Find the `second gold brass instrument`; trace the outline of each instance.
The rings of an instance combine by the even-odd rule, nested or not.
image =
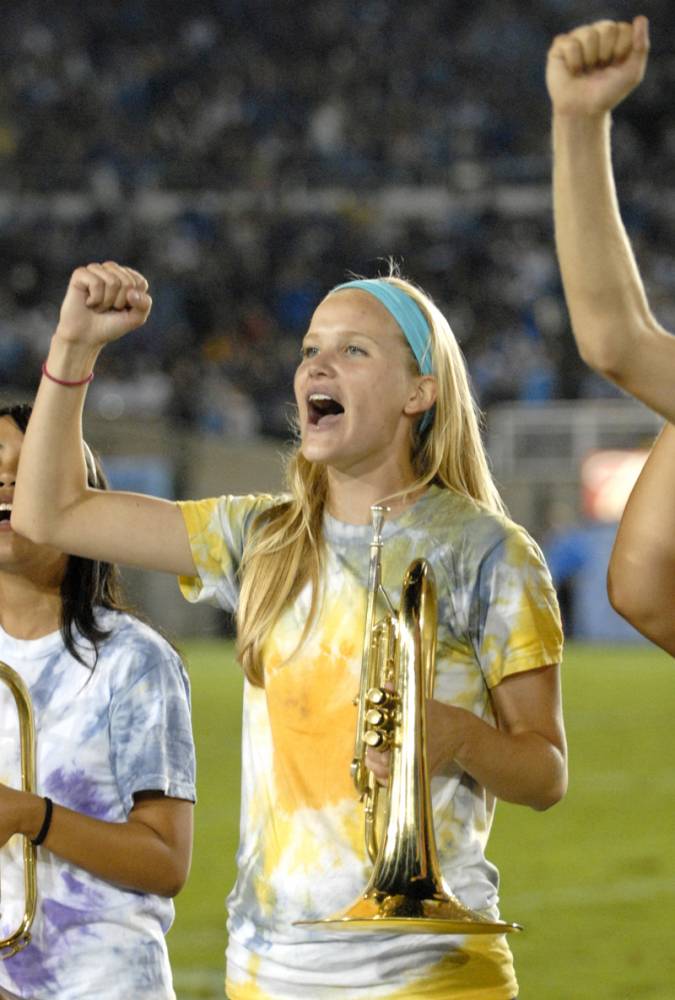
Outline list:
[[[35,792],[35,730],[31,700],[27,687],[19,674],[5,663],[0,662],[0,681],[7,685],[13,696],[18,714],[19,726],[22,788],[26,791]],[[31,843],[28,837],[24,837],[23,850],[24,880],[24,914],[15,930],[6,937],[0,940],[0,960],[10,958],[29,943],[31,937],[30,930],[35,914],[37,902],[36,849]]]
[[[386,508],[373,506],[373,537],[370,548],[368,596],[355,751],[351,768],[356,787],[364,803],[366,847],[374,868],[364,892],[350,907],[323,920],[299,922],[305,925],[371,932],[380,930],[392,933],[501,934],[522,929],[519,925],[491,919],[464,906],[451,892],[441,873],[434,833],[426,749],[426,698],[433,695],[437,617],[436,587],[432,568],[425,559],[413,560],[404,576],[399,613],[395,612],[381,584],[382,527]],[[379,785],[364,761],[367,745],[390,749],[390,778],[385,803],[382,838],[378,844],[377,825]],[[376,623],[375,606],[379,595],[387,602],[390,611]]]

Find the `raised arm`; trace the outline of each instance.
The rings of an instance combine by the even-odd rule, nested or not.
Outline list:
[[[675,422],[675,338],[660,326],[650,311],[641,279],[619,212],[612,170],[610,142],[610,111],[643,79],[649,48],[647,19],[639,16],[631,24],[601,21],[556,38],[548,54],[547,81],[553,107],[555,241],[574,334],[583,357],[591,366],[667,418]],[[675,651],[675,428],[668,426],[658,440],[632,494],[619,527],[609,569],[609,597],[616,610],[646,636],[671,653]]]
[[[71,278],[45,366],[47,374],[43,376],[23,444],[11,523],[17,532],[37,542],[49,544],[69,554],[185,575],[194,575],[194,565],[182,516],[175,504],[160,499],[120,492],[93,490],[87,486],[82,439],[82,412],[89,375],[104,344],[126,335],[144,323],[152,306],[144,277],[132,270],[110,262],[76,269]]]
[[[635,259],[620,216],[612,170],[610,140],[611,110],[639,84],[645,72],[649,46],[647,18],[637,16],[633,23],[601,21],[557,37],[548,53],[547,82],[553,108],[553,185],[556,243],[565,294],[575,337],[582,357],[590,366],[670,420],[675,421],[675,339],[662,328],[651,313]]]

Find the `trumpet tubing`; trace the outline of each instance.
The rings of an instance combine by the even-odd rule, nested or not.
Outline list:
[[[0,662],[0,681],[6,685],[13,696],[17,711],[19,723],[21,773],[22,789],[29,792],[35,792],[35,728],[31,700],[27,687],[19,674],[5,663]],[[10,958],[28,944],[31,937],[30,930],[35,914],[37,903],[36,850],[28,837],[24,837],[23,850],[24,882],[24,914],[15,930],[6,937],[0,940],[0,960]],[[0,867],[0,913],[2,902],[1,891],[2,875]]]

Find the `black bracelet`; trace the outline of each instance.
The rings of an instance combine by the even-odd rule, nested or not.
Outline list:
[[[31,844],[36,847],[41,845],[44,841],[49,831],[52,817],[53,807],[52,800],[46,796],[44,798],[46,808],[43,823],[38,833],[35,838],[31,839]]]

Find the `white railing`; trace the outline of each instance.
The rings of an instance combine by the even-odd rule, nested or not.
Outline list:
[[[542,481],[568,480],[578,475],[582,460],[591,452],[600,449],[632,449],[649,447],[664,421],[637,401],[627,398],[611,400],[579,400],[550,402],[540,405],[525,405],[521,403],[501,404],[490,409],[487,419],[487,446],[496,478],[504,480],[519,479]]]

